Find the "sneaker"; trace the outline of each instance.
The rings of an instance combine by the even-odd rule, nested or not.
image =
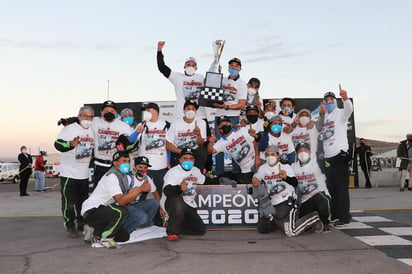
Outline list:
[[[325,233],[329,233],[330,231],[329,225],[327,225],[323,224],[323,231],[321,232]]]
[[[88,243],[91,243],[93,236],[94,228],[89,226],[86,224],[85,223],[83,232],[84,236],[84,241]]]
[[[93,236],[91,239],[91,247],[94,248],[99,248],[104,246],[101,243],[100,237],[98,236]]]
[[[179,239],[179,236],[175,234],[171,234],[167,236],[167,240],[170,241],[175,241]]]
[[[101,242],[101,245],[107,248],[112,249],[116,249],[118,247],[117,242],[112,239],[114,238],[102,238],[100,242]]]
[[[68,237],[73,238],[78,238],[79,236],[75,228],[73,227],[71,227],[67,229],[68,235]]]
[[[324,228],[324,226],[322,222],[322,221],[319,220],[317,221],[313,224],[313,230],[315,233],[319,233],[323,232]]]
[[[331,219],[330,224],[334,224],[336,222],[340,220],[337,218],[333,218],[332,216],[332,221]]]
[[[349,222],[341,221],[343,220],[339,220],[332,225],[336,227],[341,227],[346,226],[350,223]]]

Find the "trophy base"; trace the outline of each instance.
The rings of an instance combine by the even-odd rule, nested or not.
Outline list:
[[[200,106],[211,107],[213,107],[213,103],[217,103],[222,104],[223,102],[223,98],[224,90],[220,88],[215,88],[205,87],[200,91],[200,95],[198,101]]]

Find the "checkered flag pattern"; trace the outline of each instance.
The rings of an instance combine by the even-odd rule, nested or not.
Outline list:
[[[223,102],[223,96],[224,90],[222,89],[206,87],[205,88],[201,90],[200,94],[202,98],[208,101],[219,102]]]

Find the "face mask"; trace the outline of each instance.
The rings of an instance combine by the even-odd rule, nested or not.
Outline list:
[[[185,113],[185,117],[190,120],[195,118],[196,114],[196,112],[192,110],[187,111]]]
[[[124,174],[128,174],[130,170],[130,163],[122,163],[119,168],[120,172]]]
[[[283,126],[279,125],[275,124],[277,125],[272,125],[271,129],[274,134],[277,134],[281,132],[282,128],[282,127]]]
[[[257,90],[253,88],[248,88],[248,95],[250,96],[254,96],[257,92]]]
[[[189,76],[195,75],[194,74],[196,70],[195,68],[191,66],[187,66],[185,69],[185,73]]]
[[[271,112],[267,112],[263,115],[265,116],[267,120],[271,120],[276,114],[275,113],[270,111]]]
[[[288,107],[286,107],[281,110],[285,113],[287,114],[285,115],[290,115],[292,113],[292,109]]]
[[[231,133],[232,127],[229,125],[223,125],[220,129],[219,127],[219,132],[224,135],[227,135],[230,131]]]
[[[92,121],[88,120],[82,120],[81,119],[80,124],[83,128],[87,129],[92,125]]]
[[[239,70],[231,68],[229,68],[228,71],[229,71],[229,75],[233,77],[237,76],[239,74]]]
[[[266,157],[266,162],[271,166],[275,165],[277,162],[277,157],[275,156],[270,156]]]
[[[184,170],[188,171],[192,169],[194,164],[192,161],[183,161],[181,165]]]
[[[300,116],[300,123],[302,126],[306,126],[310,121],[310,118],[306,116],[302,116],[301,118]]]
[[[246,115],[247,120],[253,124],[257,122],[258,118],[258,115]]]
[[[134,120],[134,118],[132,117],[125,117],[123,120],[124,122],[130,126],[133,124]]]
[[[147,173],[147,171],[143,169],[137,169],[136,172],[136,178],[139,179],[143,179]]]
[[[150,121],[152,118],[152,113],[147,111],[143,111],[143,121]]]
[[[329,104],[325,104],[325,106],[327,110],[329,113],[333,111],[335,109],[336,105],[333,103],[327,103]]]
[[[27,150],[25,148],[24,150],[23,148],[22,153],[27,154]]]
[[[412,143],[412,139],[408,139],[408,142],[411,143]]]
[[[304,162],[304,163],[308,161],[310,157],[310,154],[308,152],[304,151],[303,151],[298,154],[298,158],[300,162]]]
[[[114,114],[110,112],[106,113],[103,115],[105,120],[108,122],[112,122],[115,118],[115,114]]]

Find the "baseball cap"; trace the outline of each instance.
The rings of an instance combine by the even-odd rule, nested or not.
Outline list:
[[[268,146],[265,150],[265,152],[275,152],[279,153],[279,150],[277,146],[275,145],[272,145]]]
[[[122,157],[129,157],[129,153],[125,151],[118,151],[116,152],[115,152],[112,158],[112,162],[119,160]]]
[[[233,62],[237,63],[239,66],[243,66],[241,64],[241,60],[240,59],[235,57],[235,58],[230,59],[228,63],[229,64],[231,64]]]
[[[183,148],[181,151],[180,155],[178,156],[181,157],[184,155],[188,155],[187,154],[191,155],[195,157],[193,149],[189,148]]]
[[[196,101],[192,100],[189,100],[185,101],[183,109],[187,108],[186,107],[186,106],[191,105],[195,107],[196,109],[196,111],[199,107],[199,106]]]
[[[247,106],[246,108],[246,112],[251,111],[249,110],[254,110],[258,112],[259,112],[259,110],[257,106],[252,104],[252,105]]]
[[[270,122],[279,121],[283,124],[283,122],[282,118],[278,115],[274,116],[270,121]]]
[[[297,114],[298,115],[304,112],[309,113],[307,114],[311,115],[311,111],[309,109],[303,108],[305,109],[301,109]]]
[[[405,136],[408,138],[412,138],[412,134],[410,133]]]
[[[193,62],[197,65],[197,62],[195,58],[193,57],[189,57],[185,59],[185,64],[188,62],[192,61]]]
[[[331,92],[326,92],[324,95],[324,99],[327,97],[332,97],[336,99],[335,93]]]
[[[160,110],[158,104],[157,104],[153,102],[149,102],[149,103],[143,105],[141,110],[145,110],[149,108],[155,109],[158,113]]]
[[[144,164],[148,166],[146,167],[151,167],[151,165],[149,163],[149,159],[147,157],[143,156],[138,156],[140,157],[136,157],[134,160],[134,165],[140,164]]]
[[[295,150],[296,151],[298,151],[298,149],[303,147],[308,149],[309,151],[310,149],[310,144],[306,142],[300,142],[296,145]]]
[[[217,117],[217,125],[218,125],[222,122],[224,121],[231,122],[228,116],[219,116],[221,117]]]
[[[129,108],[125,108],[121,111],[120,115],[121,117],[128,116],[134,116],[133,110]]]
[[[116,110],[117,110],[116,106],[114,102],[110,100],[108,100],[104,102],[101,109],[103,110],[105,107],[111,107],[115,109]]]

